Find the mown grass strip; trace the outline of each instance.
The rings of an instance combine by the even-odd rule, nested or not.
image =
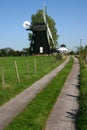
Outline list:
[[[80,59],[80,89],[79,104],[79,111],[77,117],[77,123],[76,121],[77,129],[80,130],[87,130],[87,66],[85,66],[84,61],[83,63],[82,59]]]
[[[47,86],[47,87],[42,90],[41,93],[38,94],[34,100],[33,98],[33,100],[22,113],[13,120],[12,123],[10,123],[8,127],[5,128],[5,130],[44,130],[46,121],[48,116],[49,116],[51,110],[53,106],[57,99],[58,95],[59,95],[61,90],[68,75],[72,67],[73,63],[73,59],[70,60],[70,61],[60,73],[59,71],[59,73]]]
[[[59,61],[59,60],[53,64],[50,64],[52,63],[48,61],[51,60],[52,57],[48,56],[44,57],[44,56],[42,57],[12,57],[1,58],[0,61],[0,68],[3,64],[4,65],[5,71],[5,79],[6,83],[5,81],[7,87],[3,89],[1,86],[1,76],[0,79],[0,106],[4,104],[6,102],[13,97],[27,88],[36,81],[38,80],[45,75],[58,66],[63,62],[64,62],[65,59]],[[24,73],[22,74],[24,75],[20,77],[20,83],[17,83],[15,79],[15,74],[14,72],[15,68],[13,68],[13,61],[16,60],[18,64],[18,68],[19,72]],[[35,58],[37,59],[37,72],[38,70],[37,74],[33,73],[29,75],[25,73],[26,71],[25,61],[29,61],[29,67],[32,68],[28,70],[31,72],[35,71],[34,70],[34,64],[32,64],[34,59]],[[43,63],[39,63],[42,61]],[[18,74],[21,75],[20,73]],[[42,60],[40,59],[42,58]],[[55,57],[54,58],[55,60]]]

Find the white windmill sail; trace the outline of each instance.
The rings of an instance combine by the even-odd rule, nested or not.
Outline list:
[[[55,45],[54,42],[51,31],[50,30],[49,26],[47,22],[46,15],[46,6],[44,5],[43,15],[44,21],[47,27],[47,35],[49,45],[50,43],[50,38],[52,41],[53,45]]]
[[[44,21],[47,27],[48,23],[47,25],[46,14],[46,10],[45,12],[46,8],[45,10],[46,6],[44,6],[43,15]],[[49,45],[50,43],[50,37],[49,39],[50,35],[49,37],[48,26],[47,29],[47,37]]]

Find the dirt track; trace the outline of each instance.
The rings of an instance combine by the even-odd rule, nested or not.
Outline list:
[[[3,130],[4,128],[5,127],[11,122],[13,118],[17,116],[22,110],[23,112],[23,110],[31,101],[44,87],[46,87],[47,84],[51,81],[53,77],[57,75],[58,72],[62,70],[69,60],[70,58],[68,57],[64,63],[63,63],[51,72],[36,82],[27,89],[21,93],[16,96],[16,97],[12,99],[8,102],[4,104],[4,105],[0,107],[0,130]]]
[[[79,76],[80,66],[78,61],[79,60],[75,58],[74,60],[74,64],[72,69],[66,81],[58,99],[54,106],[53,110],[52,110],[47,122],[46,127],[46,129],[44,130],[76,130],[75,124],[76,116],[78,109],[78,101],[79,91],[78,87],[79,83]]]

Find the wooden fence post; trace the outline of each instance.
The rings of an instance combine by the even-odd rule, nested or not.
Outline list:
[[[2,73],[2,88],[4,88],[5,84],[4,72],[4,68],[3,66],[1,71]]]
[[[20,81],[18,70],[16,61],[14,61],[15,68],[16,72],[17,80],[19,83]]]
[[[86,65],[87,63],[87,54],[85,60],[86,58]]]
[[[26,60],[26,67],[28,75],[29,76],[30,75],[29,68],[28,60]]]
[[[35,71],[35,75],[37,72],[37,68],[36,63],[36,59],[35,57],[34,63]]]

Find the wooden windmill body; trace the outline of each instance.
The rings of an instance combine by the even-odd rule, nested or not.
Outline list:
[[[34,23],[31,27],[30,25],[29,29],[27,28],[26,30],[31,30],[33,34],[32,37],[30,47],[30,52],[31,56],[32,54],[36,55],[41,54],[50,54],[52,49],[52,46],[50,44],[50,38],[54,47],[54,41],[49,27],[47,22],[46,15],[46,11],[44,8],[43,12],[43,16],[44,22]]]
[[[32,28],[33,36],[32,35],[31,47],[30,48],[31,54],[50,54],[51,52],[51,50],[48,42],[47,33],[47,28],[45,23],[35,23]]]

